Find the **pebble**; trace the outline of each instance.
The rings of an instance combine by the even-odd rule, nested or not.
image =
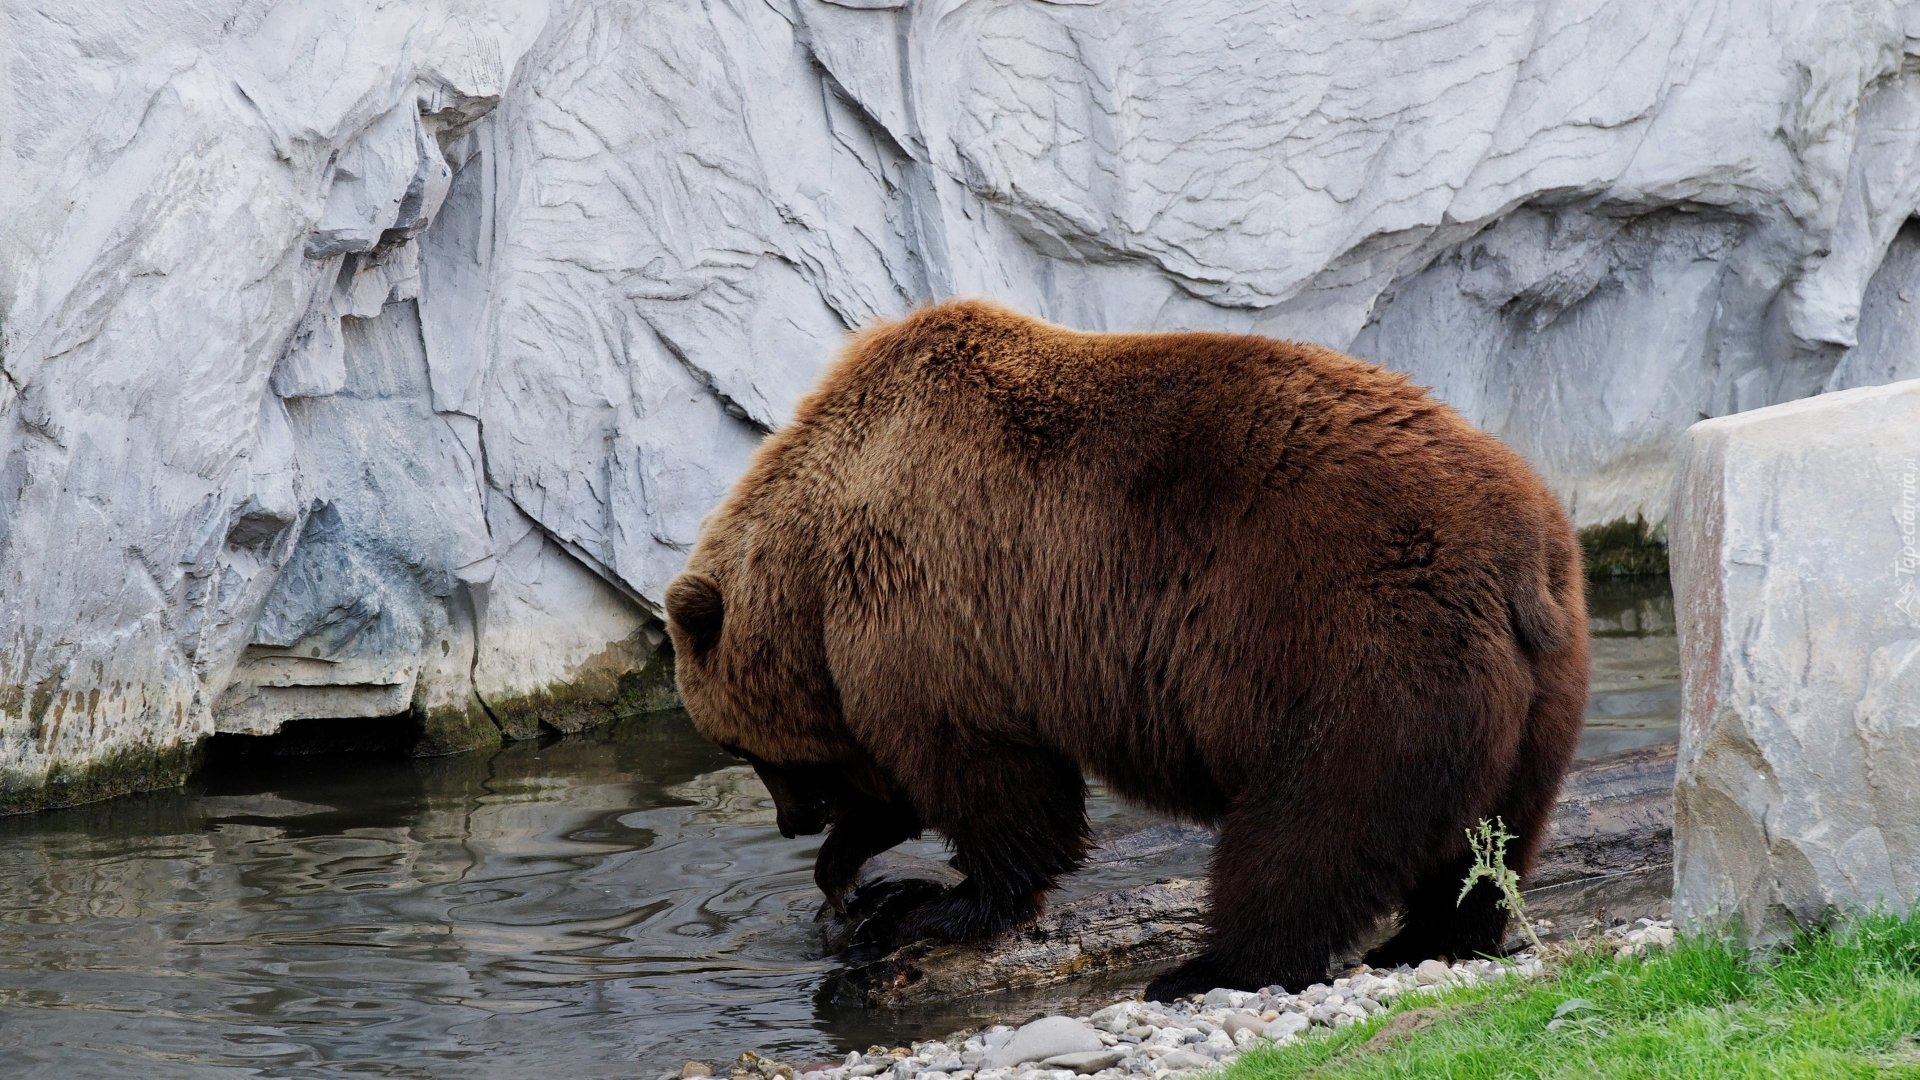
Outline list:
[[[1021,1027],[995,1049],[992,1039],[988,1043],[988,1051],[980,1063],[983,1068],[1002,1068],[1068,1054],[1100,1051],[1106,1048],[1096,1031],[1084,1021],[1064,1016],[1048,1016],[1033,1021]]]
[[[1126,1055],[1123,1051],[1108,1049],[1055,1055],[1040,1062],[1044,1067],[1068,1070],[1075,1074],[1086,1075],[1097,1073],[1125,1059]]]
[[[1310,1027],[1311,1022],[1307,1014],[1299,1012],[1287,1012],[1281,1014],[1262,1029],[1264,1037],[1276,1043],[1283,1043],[1291,1040]]]
[[[1326,1025],[1331,1024],[1336,1016],[1341,1015],[1344,1004],[1331,1001],[1325,1001],[1315,1006],[1306,1014],[1311,1023]]]
[[[1222,988],[1176,1003],[1121,1001],[1080,1018],[1059,1015],[1042,1017],[1016,1029],[1005,1025],[905,1047],[872,1047],[823,1068],[808,1064],[800,1080],[918,1080],[1199,1080],[1254,1046],[1288,1043],[1381,1014],[1395,998],[1503,978],[1539,976],[1543,965],[1527,953],[1503,961],[1475,960],[1449,965],[1436,960],[1394,970],[1362,969],[1294,993],[1274,985],[1253,993]],[[1616,950],[1638,952],[1670,946],[1675,936],[1670,922],[1643,920],[1604,932],[1603,941]],[[772,1080],[797,1076],[795,1067],[744,1054],[733,1070],[733,1080]],[[715,1070],[691,1060],[661,1080],[709,1080]]]
[[[1675,939],[1675,931],[1670,920],[1642,919],[1631,925],[1611,928],[1603,933],[1602,938],[1608,944],[1614,947],[1617,954],[1624,957],[1643,953],[1652,949],[1664,949],[1672,946]]]
[[[1134,1011],[1131,1002],[1123,1002],[1097,1011],[1089,1017],[1089,1023],[1097,1029],[1117,1034],[1127,1031],[1134,1024]]]
[[[1259,1015],[1248,1012],[1238,1012],[1228,1013],[1221,1026],[1229,1038],[1233,1038],[1243,1031],[1258,1031],[1264,1026],[1264,1022]]]
[[[1211,1069],[1217,1063],[1214,1059],[1192,1050],[1179,1049],[1160,1056],[1155,1062],[1160,1069],[1182,1070]]]

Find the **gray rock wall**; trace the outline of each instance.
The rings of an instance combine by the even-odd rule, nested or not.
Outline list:
[[[1408,370],[1537,461],[1583,523],[1662,514],[1676,435],[1696,418],[1918,373],[1909,293],[1920,284],[1920,242],[1902,228],[1920,200],[1920,94],[1913,4],[1757,0],[1719,7],[1476,0],[1320,10],[1233,0],[1073,2],[856,0],[634,4],[595,0],[128,4],[0,6],[0,620],[0,784],[20,805],[166,781],[170,752],[216,730],[264,732],[292,718],[411,712],[434,721],[447,748],[570,718],[584,678],[598,701],[653,650],[652,607],[711,505],[766,430],[779,424],[848,328],[935,295],[986,294],[1082,328],[1211,327],[1317,339]]]

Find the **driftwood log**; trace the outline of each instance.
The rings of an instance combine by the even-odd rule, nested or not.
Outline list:
[[[1057,984],[1085,976],[1173,962],[1196,953],[1202,945],[1206,890],[1204,881],[1176,878],[1086,896],[1054,907],[1032,927],[978,946],[914,944],[862,963],[857,943],[847,955],[851,962],[828,989],[833,999],[875,1007],[906,1007]],[[1569,775],[1526,893],[1529,914],[1549,933],[1574,932],[1598,919],[1662,913],[1670,887],[1673,745],[1629,751],[1579,764]],[[852,900],[848,919],[828,922],[828,944],[838,952],[931,891],[953,884],[958,874],[940,862],[891,855],[870,863]],[[1124,833],[1102,844],[1089,858],[1090,867],[1122,865],[1177,851],[1200,854],[1214,842],[1211,831],[1190,826],[1161,824]]]

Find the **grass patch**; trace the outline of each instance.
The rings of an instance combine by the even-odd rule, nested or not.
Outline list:
[[[1769,960],[1749,961],[1741,947],[1708,938],[1684,938],[1670,950],[1642,958],[1582,953],[1555,965],[1545,980],[1493,983],[1431,995],[1407,995],[1383,1016],[1289,1046],[1250,1051],[1228,1069],[1224,1080],[1281,1080],[1296,1077],[1428,1077],[1467,1080],[1516,1077],[1813,1078],[1895,1077],[1920,1079],[1920,916],[1875,915],[1828,933],[1807,933]]]

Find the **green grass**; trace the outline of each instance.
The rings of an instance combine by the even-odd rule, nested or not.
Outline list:
[[[1864,918],[1832,933],[1808,933],[1770,960],[1749,962],[1741,948],[1710,939],[1683,939],[1672,949],[1642,959],[1582,954],[1554,966],[1544,981],[1507,982],[1399,999],[1388,1013],[1321,1038],[1249,1052],[1226,1071],[1225,1080],[1281,1080],[1296,1077],[1414,1077],[1456,1080],[1515,1077],[1799,1078],[1920,1077],[1920,917],[1883,915]]]

